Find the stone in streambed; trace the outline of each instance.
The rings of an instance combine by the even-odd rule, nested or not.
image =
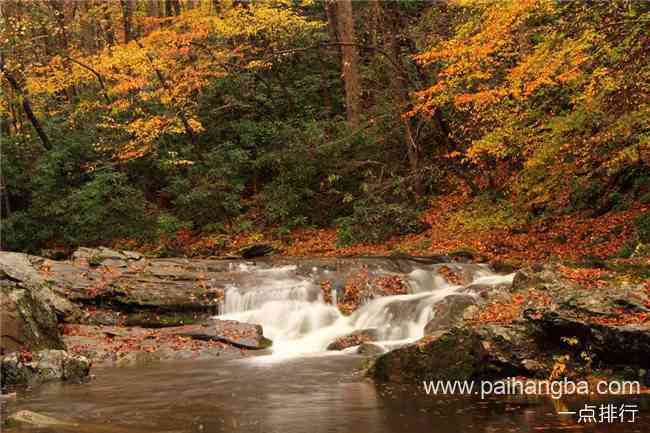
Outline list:
[[[199,340],[212,341],[220,341],[236,347],[255,350],[268,348],[272,345],[272,341],[264,337],[262,326],[258,325],[230,320],[225,320],[211,319],[201,324],[184,326],[176,328],[171,328],[174,334],[183,337],[188,337]]]
[[[2,373],[2,386],[8,385],[37,383],[57,380],[78,381],[85,379],[89,373],[91,362],[83,356],[72,354],[62,350],[44,350],[36,352],[14,353],[5,356],[1,359]]]
[[[2,311],[0,318],[1,335],[0,340],[0,352],[8,353],[23,349],[36,350],[51,348],[56,349],[61,349],[65,347],[57,328],[57,319],[54,310],[41,298],[31,290],[17,283],[5,280],[0,280],[0,307]]]
[[[540,353],[529,328],[526,324],[517,323],[509,325],[486,325],[470,328],[457,327],[447,331],[440,331],[424,338],[415,343],[396,349],[377,358],[368,372],[374,379],[384,382],[418,383],[424,380],[470,380],[484,378],[503,378],[521,375],[532,377],[546,377],[553,360]]]
[[[364,355],[364,356],[373,357],[378,356],[386,352],[384,348],[378,344],[372,343],[363,343],[359,345],[357,350],[357,354]]]
[[[560,308],[553,310],[529,310],[524,313],[525,317],[538,328],[546,337],[546,341],[558,343],[562,338],[575,337],[581,347],[588,348],[589,352],[594,354],[597,360],[608,365],[631,365],[650,368],[650,323],[646,322],[634,324],[609,324],[602,320],[604,316],[594,316],[589,320],[571,309]]]
[[[34,428],[71,427],[76,427],[78,424],[66,421],[59,420],[51,417],[27,410],[21,410],[12,415],[7,418],[7,427],[20,426],[24,426]]]
[[[349,334],[338,338],[327,346],[327,350],[342,350],[350,347],[357,346],[363,343],[376,341],[378,338],[377,330],[373,329],[364,329],[355,331]]]
[[[424,330],[426,335],[430,335],[436,332],[444,329],[448,329],[458,324],[463,320],[465,311],[470,307],[477,303],[476,299],[471,295],[455,294],[447,297],[433,307],[434,313],[433,319],[428,322]]]

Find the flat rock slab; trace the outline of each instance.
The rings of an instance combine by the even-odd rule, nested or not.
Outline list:
[[[245,323],[229,320],[220,320],[212,319],[198,325],[191,325],[175,328],[168,328],[166,332],[170,331],[179,336],[192,338],[192,339],[208,341],[220,341],[237,347],[254,350],[267,348],[271,346],[272,342],[263,336],[263,330],[260,325]]]
[[[247,353],[244,349],[261,349],[270,345],[270,341],[263,337],[261,327],[234,321],[211,320],[205,323],[209,326],[189,325],[154,329],[134,326],[111,326],[75,325],[69,324],[62,327],[63,338],[69,350],[92,359],[94,365],[119,366],[146,365],[162,361],[184,359],[210,359],[220,356],[243,356]]]

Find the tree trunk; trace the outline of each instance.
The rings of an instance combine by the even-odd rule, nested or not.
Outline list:
[[[135,7],[135,0],[121,0],[122,13],[123,17],[124,39],[125,44],[129,42],[133,39],[133,28],[132,24],[133,18],[133,14]]]
[[[50,3],[54,12],[54,16],[59,28],[59,48],[67,55],[69,51],[70,42],[67,28],[68,22],[73,18],[72,14],[66,14],[66,3],[62,0],[51,0]],[[71,106],[74,105],[77,95],[77,90],[74,84],[65,89],[68,101]],[[69,61],[64,56],[63,63],[64,67],[69,75],[72,75],[72,67]]]
[[[165,0],[165,16],[170,17],[180,15],[181,8],[180,1],[181,0]]]
[[[421,177],[421,147],[417,137],[414,135],[411,118],[403,117],[402,114],[407,111],[409,105],[408,88],[408,83],[404,73],[394,72],[390,74],[390,82],[391,90],[396,102],[397,116],[402,119],[404,130],[404,141],[406,148],[410,171],[413,178],[413,186],[417,197],[423,196],[423,183]],[[399,40],[399,33],[401,26],[399,11],[389,11],[385,13],[380,3],[375,0],[374,7],[375,19],[378,33],[381,28],[385,29],[384,34],[384,43],[386,51],[392,59],[393,64],[398,66],[400,70],[404,71],[400,41]]]
[[[338,32],[338,36],[342,44],[341,48],[342,58],[342,75],[344,80],[346,97],[346,107],[347,119],[350,126],[354,127],[358,126],[361,111],[360,102],[361,87],[358,69],[358,54],[356,46],[353,13],[351,0],[338,0],[336,3],[336,17]]]
[[[87,52],[94,53],[98,51],[96,26],[97,28],[97,23],[95,18],[90,16],[90,7],[89,0],[85,0],[81,3],[82,11],[80,14],[80,33],[81,45]]]
[[[147,16],[152,17],[160,17],[160,13],[159,0],[148,0],[146,4],[146,12]]]
[[[105,22],[102,27],[105,35],[106,42],[108,46],[113,46],[115,43],[115,34],[112,21],[110,10],[110,3],[103,4],[104,8],[103,13]]]
[[[41,141],[43,146],[47,150],[51,150],[52,147],[46,134],[39,121],[34,114],[31,108],[31,104],[26,90],[23,89],[13,75],[4,68],[4,58],[0,55],[0,70],[12,87],[16,93],[22,97],[22,103],[23,109],[35,130]]]

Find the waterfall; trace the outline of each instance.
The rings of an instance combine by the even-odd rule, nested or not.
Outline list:
[[[470,286],[496,286],[511,283],[513,275],[500,275],[490,272],[487,267],[478,265],[444,264],[465,278],[468,284],[460,285],[450,284],[438,271],[439,265],[425,265],[401,276],[408,283],[409,293],[372,299],[347,317],[336,308],[337,291],[332,289],[332,304],[325,303],[321,292],[320,281],[324,274],[333,273],[330,269],[319,273],[315,267],[309,275],[301,275],[295,266],[281,266],[259,269],[254,266],[241,266],[235,270],[245,275],[226,288],[221,318],[259,324],[263,326],[265,336],[273,340],[273,354],[289,355],[323,352],[329,343],[356,330],[374,329],[379,338],[379,344],[391,347],[421,338],[426,324],[433,318],[435,304],[452,294],[465,290]]]

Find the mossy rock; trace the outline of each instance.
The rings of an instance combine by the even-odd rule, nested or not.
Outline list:
[[[57,318],[55,312],[46,302],[39,298],[30,290],[3,279],[0,283],[0,305],[2,309],[1,325],[2,329],[2,335],[0,341],[0,347],[3,352],[11,352],[23,349],[31,350],[52,349],[61,349],[65,347],[57,328]]]

